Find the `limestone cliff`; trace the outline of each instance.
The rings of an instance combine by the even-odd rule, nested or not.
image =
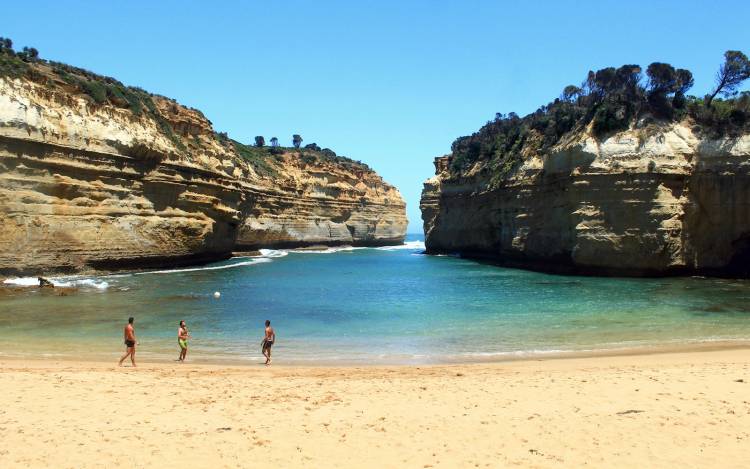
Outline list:
[[[122,267],[166,266],[225,258],[235,249],[314,244],[348,244],[372,245],[402,243],[406,228],[405,205],[400,193],[365,165],[310,150],[289,149],[272,153],[243,146],[213,131],[211,124],[200,112],[165,98],[122,86],[119,82],[58,64],[37,63],[20,75],[0,77],[0,273],[12,274]]]
[[[435,159],[437,175],[425,183],[421,203],[428,252],[456,252],[467,256],[488,258],[510,265],[558,271],[599,274],[652,275],[702,273],[725,275],[747,275],[750,267],[750,134],[728,137],[708,137],[688,119],[677,122],[652,125],[647,129],[630,128],[599,139],[593,136],[590,127],[564,136],[556,145],[542,152],[526,148],[521,161],[499,185],[486,165],[478,164],[459,175],[450,170],[451,156]]]

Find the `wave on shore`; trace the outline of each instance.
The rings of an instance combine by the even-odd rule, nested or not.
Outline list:
[[[376,248],[375,249],[383,251],[408,250],[418,250],[422,251],[425,249],[425,245],[424,241],[417,240],[415,241],[408,241],[401,245],[389,246],[384,246]]]
[[[102,290],[106,289],[110,286],[107,281],[90,278],[70,277],[52,277],[48,279],[57,287],[76,288],[85,287],[94,288]],[[17,277],[3,280],[3,284],[14,286],[29,287],[39,286],[39,281],[37,277]]]
[[[270,258],[259,257],[257,258],[252,258],[246,261],[238,262],[230,264],[215,266],[206,266],[190,268],[176,269],[169,269],[153,271],[138,272],[134,275],[163,274],[179,273],[200,271],[215,270],[220,270],[245,266],[269,262],[271,262]]]

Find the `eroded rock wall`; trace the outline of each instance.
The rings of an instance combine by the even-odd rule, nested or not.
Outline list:
[[[556,271],[619,275],[654,275],[700,273],[727,275],[747,275],[750,267],[750,137],[710,140],[694,134],[688,125],[674,124],[647,135],[637,132],[621,132],[601,142],[583,134],[543,155],[532,155],[499,187],[492,187],[489,174],[478,172],[460,181],[449,176],[446,157],[436,160],[437,175],[425,183],[421,203],[428,252],[459,252],[468,256],[489,258],[510,265]]]
[[[321,244],[334,245],[348,244],[355,245],[380,245],[397,244],[403,241],[406,227],[405,206],[397,191],[383,182],[379,176],[372,172],[343,170],[332,163],[313,168],[300,165],[295,155],[285,155],[284,166],[286,170],[283,179],[279,179],[279,186],[273,190],[253,191],[246,192],[250,202],[237,241],[238,247],[245,249],[264,247],[292,247]]]

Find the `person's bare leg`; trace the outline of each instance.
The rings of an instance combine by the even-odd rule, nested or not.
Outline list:
[[[181,356],[180,360],[183,361],[185,360],[187,352],[187,348],[183,348],[181,352]]]
[[[271,353],[272,349],[269,347],[268,351],[267,360],[267,365],[270,365],[271,361]]]
[[[136,367],[135,358],[135,347],[133,347],[132,350],[131,354],[130,354],[132,366],[135,367]]]
[[[130,347],[126,347],[126,352],[121,358],[119,361],[118,366],[122,366],[123,361],[129,356],[131,352],[131,348]]]
[[[265,347],[262,351],[263,356],[267,359],[266,360],[265,364],[268,365],[270,358],[268,354],[268,349],[266,348]]]

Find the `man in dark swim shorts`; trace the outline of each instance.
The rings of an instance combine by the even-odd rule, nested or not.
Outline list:
[[[275,333],[273,329],[270,325],[271,324],[269,320],[265,320],[265,334],[264,338],[262,342],[262,352],[266,359],[265,365],[270,365],[271,359],[271,349],[275,341]]]
[[[126,348],[126,352],[120,360],[118,365],[122,366],[123,361],[129,356],[131,357],[131,362],[133,367],[136,367],[135,358],[134,360],[135,353],[135,349],[137,342],[135,335],[133,323],[134,323],[134,318],[130,317],[127,324],[124,329],[124,341]]]

